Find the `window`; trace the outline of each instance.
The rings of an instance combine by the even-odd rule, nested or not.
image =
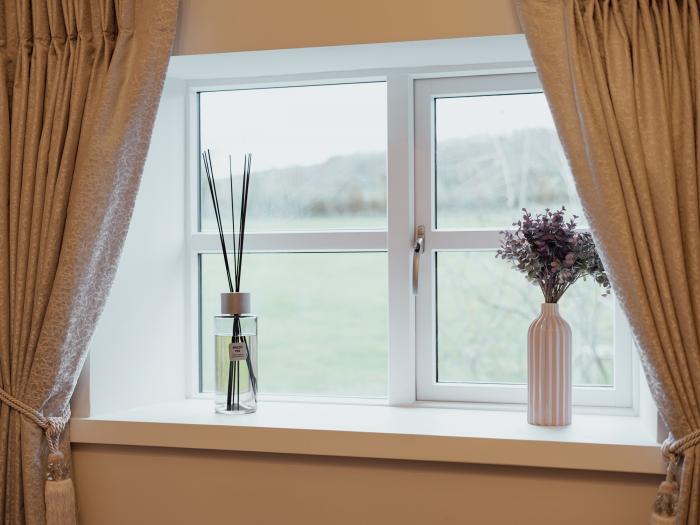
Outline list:
[[[416,223],[425,225],[425,243],[428,247],[420,276],[416,315],[418,399],[525,403],[527,370],[524,337],[542,302],[539,291],[503,262],[494,259],[501,231],[510,227],[524,207],[533,211],[564,206],[573,214],[582,215],[574,184],[546,102],[534,73],[420,80],[415,83]],[[626,337],[628,331],[613,297],[602,297],[598,286],[590,281],[576,284],[561,300],[562,315],[572,325],[575,393],[574,403],[592,405],[623,405],[631,403],[631,345]]]
[[[198,146],[213,148],[215,171],[228,175],[228,152],[236,164],[247,151],[254,155],[243,280],[260,318],[260,385],[262,394],[375,398],[387,398],[389,402],[436,401],[519,403],[526,402],[526,333],[542,302],[538,290],[495,257],[500,231],[508,228],[524,207],[534,210],[565,205],[570,212],[582,215],[575,188],[543,94],[534,73],[506,72],[421,78],[421,70],[368,79],[356,72],[329,81],[314,77],[284,85],[280,79],[256,84],[192,88],[199,124]],[[575,401],[577,405],[627,407],[633,405],[633,362],[630,332],[613,296],[605,298],[591,281],[574,286],[561,301],[562,312],[573,328]],[[200,337],[198,392],[212,390],[212,319],[225,284],[207,189],[194,183],[199,198],[191,242],[193,269],[200,306],[197,318]],[[417,258],[417,294],[412,294],[412,238],[418,225],[424,228],[425,252]]]
[[[253,170],[248,208],[246,244],[242,281],[245,290],[252,292],[255,313],[260,316],[259,369],[261,394],[387,397],[387,351],[388,347],[386,225],[386,83],[368,82],[200,92],[199,97],[201,146],[212,149],[216,173],[228,176],[228,153],[238,162],[247,151],[253,155]],[[200,233],[196,234],[199,272],[201,373],[200,390],[213,390],[213,333],[211,320],[218,311],[218,295],[226,286],[208,189],[200,186]],[[223,209],[230,209],[226,191],[220,193]]]

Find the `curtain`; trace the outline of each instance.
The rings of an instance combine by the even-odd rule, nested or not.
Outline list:
[[[583,205],[617,295],[627,315],[637,341],[645,374],[660,412],[671,433],[668,457],[671,461],[667,483],[661,487],[654,519],[661,523],[671,522],[700,524],[700,459],[697,444],[700,426],[700,196],[698,189],[700,154],[700,103],[700,26],[697,0],[518,0],[517,9],[576,182]],[[673,502],[676,477],[681,484],[677,511],[662,508]]]
[[[65,413],[86,354],[86,349],[112,281],[132,211],[170,53],[176,22],[177,0],[0,0],[0,389],[47,418]],[[0,402],[0,517],[9,525],[45,523],[44,486],[47,470],[47,443],[42,430],[31,419]],[[60,444],[67,456],[68,438],[64,430]]]

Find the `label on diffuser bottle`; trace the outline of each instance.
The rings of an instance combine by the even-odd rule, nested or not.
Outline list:
[[[245,342],[233,342],[229,344],[229,353],[230,361],[236,361],[245,360],[247,356],[247,348]]]

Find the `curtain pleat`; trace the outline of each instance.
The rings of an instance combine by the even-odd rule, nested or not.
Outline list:
[[[659,410],[675,439],[700,429],[700,194],[698,186],[700,159],[700,17],[696,0],[518,0],[519,14],[589,221],[617,295],[633,328],[647,379]],[[700,524],[700,461],[696,447],[685,451],[680,472],[681,488],[677,523]]]
[[[177,0],[0,0],[0,348],[0,387],[48,417],[60,415],[67,406],[85,358],[86,347],[106,298],[131,215],[175,31]],[[45,523],[43,491],[46,472],[46,446],[41,428],[0,403],[0,519],[11,525]],[[62,447],[68,453],[66,435]]]

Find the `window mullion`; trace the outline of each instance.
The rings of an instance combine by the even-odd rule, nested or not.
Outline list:
[[[416,299],[416,324],[415,328],[416,348],[416,377],[418,396],[422,400],[426,392],[435,381],[436,375],[436,355],[433,351],[435,344],[435,319],[433,314],[435,310],[434,269],[436,248],[440,247],[436,234],[431,203],[432,197],[432,176],[434,161],[432,146],[433,138],[433,100],[431,93],[433,83],[430,79],[414,83],[415,95],[413,105],[414,109],[415,179],[415,193],[416,223],[425,226],[425,252],[422,257],[419,279],[419,287]]]
[[[390,404],[397,405],[415,402],[416,398],[414,336],[414,324],[415,310],[411,287],[412,272],[411,249],[414,235],[413,196],[413,141],[411,108],[412,104],[412,80],[406,74],[392,74],[387,79],[387,93],[388,145],[387,150],[388,206],[389,334],[389,386],[388,399]]]

